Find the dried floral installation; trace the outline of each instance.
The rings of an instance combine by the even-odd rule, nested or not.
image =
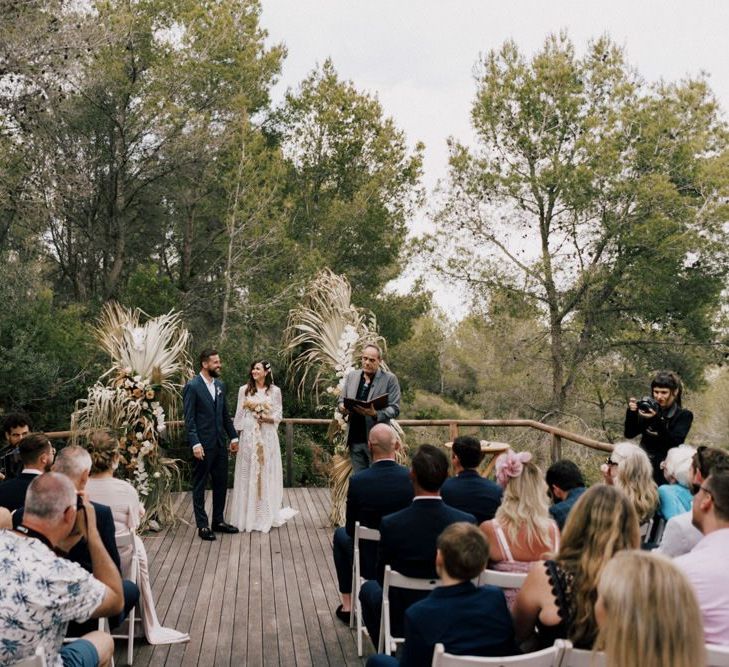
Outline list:
[[[117,474],[126,479],[137,489],[146,511],[143,527],[170,524],[174,519],[170,491],[180,484],[180,471],[176,460],[166,456],[160,440],[166,433],[166,410],[172,413],[183,382],[193,374],[187,353],[189,334],[182,324],[180,313],[173,312],[152,319],[138,309],[131,310],[113,302],[105,305],[95,332],[100,345],[111,356],[112,366],[88,392],[87,398],[78,401],[71,420],[75,443],[84,444],[85,434],[97,428],[108,428],[118,434],[122,459]],[[142,316],[148,317],[142,324]]]

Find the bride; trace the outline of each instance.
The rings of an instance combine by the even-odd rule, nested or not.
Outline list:
[[[267,360],[257,360],[251,364],[248,383],[239,389],[234,425],[240,434],[239,449],[236,460],[229,522],[241,530],[269,532],[270,528],[280,526],[299,512],[291,508],[282,508],[283,485],[282,466],[277,427],[282,418],[281,390],[272,383],[271,366]]]

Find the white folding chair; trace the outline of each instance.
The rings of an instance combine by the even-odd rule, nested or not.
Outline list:
[[[521,589],[527,576],[527,572],[504,572],[495,570],[485,569],[478,578],[478,585],[490,585],[505,589]]]
[[[565,648],[560,667],[603,667],[606,663],[606,658],[603,652],[575,648],[568,642],[566,642],[567,646]]]
[[[101,632],[105,632],[110,634],[110,629],[108,619],[104,617],[100,617],[98,620],[98,625],[97,629]],[[71,643],[80,637],[67,637],[63,639],[63,644]],[[110,667],[114,667],[114,658],[112,654]]]
[[[388,565],[385,569],[382,598],[382,608],[378,648],[378,653],[389,655],[396,649],[397,645],[405,641],[403,637],[393,637],[391,633],[391,626],[389,592],[391,588],[427,591],[432,590],[439,585],[440,580],[436,578],[430,579],[407,577],[395,571]]]
[[[352,574],[352,612],[350,616],[350,628],[355,627],[356,631],[358,656],[362,658],[363,650],[363,635],[367,634],[367,630],[362,621],[362,615],[361,604],[359,600],[359,591],[365,579],[361,575],[360,548],[359,541],[364,540],[379,542],[380,538],[380,534],[378,530],[362,526],[358,520],[355,524],[353,565]]]
[[[566,647],[570,643],[558,639],[553,646],[539,651],[522,655],[506,657],[489,657],[461,656],[445,653],[444,645],[440,643],[436,644],[433,656],[432,667],[462,667],[484,665],[491,667],[559,667]]]
[[[127,578],[134,583],[138,585],[138,565],[135,536],[134,532],[130,531],[125,533],[118,533],[115,537],[116,544],[120,550],[131,547],[132,556],[131,565],[131,569]],[[135,628],[135,622],[141,622],[141,619],[136,618],[136,607],[133,607],[130,612],[127,618],[128,630],[126,634],[110,634],[115,639],[127,639],[127,660],[130,667],[133,663],[133,659]]]
[[[645,544],[649,538],[652,528],[653,524],[653,520],[652,518],[647,521],[639,526],[640,540],[641,544]]]
[[[729,645],[720,645],[706,644],[706,667],[729,667]]]
[[[13,667],[46,667],[47,663],[45,656],[45,651],[42,645],[36,647],[34,656],[26,658],[18,662],[13,663]]]

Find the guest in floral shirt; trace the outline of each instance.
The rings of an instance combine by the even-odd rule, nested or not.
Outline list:
[[[55,473],[47,473],[37,477],[29,487],[26,498],[24,520],[15,531],[0,529],[0,569],[3,573],[3,584],[0,588],[0,667],[10,665],[33,655],[38,645],[43,645],[49,666],[55,667],[108,665],[113,654],[113,641],[109,635],[98,631],[92,632],[69,644],[62,645],[69,620],[80,621],[117,614],[122,610],[123,600],[121,579],[98,534],[93,507],[87,501],[79,508],[75,488],[66,476]],[[56,555],[55,551],[65,552],[83,537],[87,540],[92,559],[93,575],[78,565]]]

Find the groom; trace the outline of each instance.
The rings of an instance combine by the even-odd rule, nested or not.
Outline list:
[[[199,354],[200,373],[188,382],[183,389],[183,404],[187,437],[194,456],[193,489],[193,506],[199,537],[204,540],[216,540],[214,532],[237,533],[238,529],[224,522],[224,513],[228,473],[228,451],[226,445],[226,436],[231,439],[230,448],[231,453],[238,452],[238,437],[227,409],[224,386],[219,379],[221,363],[217,350],[205,349]],[[212,531],[208,524],[204,496],[208,477],[212,480],[213,502]]]

